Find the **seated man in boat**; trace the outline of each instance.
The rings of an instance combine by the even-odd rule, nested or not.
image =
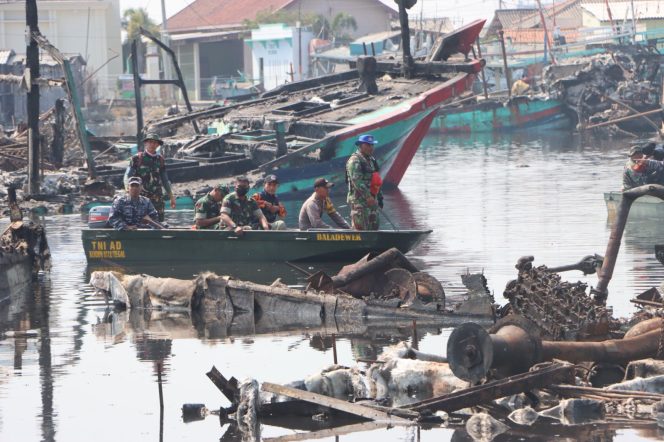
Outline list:
[[[194,208],[195,216],[195,225],[197,229],[218,229],[221,221],[220,211],[222,201],[226,195],[230,194],[230,190],[227,185],[217,184],[211,191],[197,201]]]
[[[318,178],[314,184],[314,193],[306,200],[301,209],[299,215],[299,226],[300,230],[318,229],[331,229],[332,227],[322,221],[321,217],[324,212],[334,221],[338,228],[345,229],[351,229],[345,219],[338,213],[329,197],[330,188],[334,186],[334,183],[329,182],[324,178]]]
[[[645,154],[649,146],[645,145],[636,145],[631,147],[630,152],[630,157],[625,166],[623,177],[623,191],[648,184],[664,184],[664,162],[651,159]]]
[[[116,230],[135,230],[139,228],[141,224],[150,224],[159,219],[159,216],[152,202],[146,197],[140,195],[142,182],[141,177],[131,177],[128,181],[128,190],[126,195],[116,197],[113,203],[109,216],[109,224]]]
[[[276,194],[279,185],[278,178],[274,175],[268,175],[265,179],[264,190],[251,196],[258,204],[265,217],[270,225],[271,230],[286,230],[286,225],[284,221],[277,218],[285,218],[286,214],[286,209],[280,202]]]
[[[247,198],[247,194],[249,190],[249,179],[243,176],[236,177],[235,191],[226,196],[223,201],[220,213],[221,219],[227,230],[234,230],[237,234],[241,234],[245,230],[251,230],[261,228],[264,230],[270,230],[270,225],[260,209],[257,202],[251,198]]]

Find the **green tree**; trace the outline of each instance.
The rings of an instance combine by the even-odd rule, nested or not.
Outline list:
[[[129,8],[124,11],[123,16],[122,25],[127,34],[126,40],[130,41],[139,37],[139,29],[142,27],[157,36],[159,36],[160,30],[159,26],[150,18],[146,9],[144,8]]]

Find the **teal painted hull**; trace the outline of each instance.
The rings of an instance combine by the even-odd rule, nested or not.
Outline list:
[[[537,127],[562,129],[571,127],[572,121],[563,103],[556,100],[530,99],[526,97],[517,97],[507,102],[496,100],[489,100],[476,104],[454,108],[441,109],[437,117],[432,123],[431,130],[443,133],[462,133],[519,130]]]

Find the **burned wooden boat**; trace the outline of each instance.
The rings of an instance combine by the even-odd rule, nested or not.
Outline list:
[[[255,100],[178,115],[149,123],[146,129],[168,135],[184,123],[191,122],[206,126],[213,134],[199,135],[185,145],[177,144],[186,134],[174,135],[169,142],[177,149],[177,160],[169,160],[169,176],[173,182],[226,177],[248,172],[257,189],[262,186],[262,177],[276,172],[281,184],[282,198],[298,197],[310,191],[311,184],[317,177],[325,177],[331,181],[344,182],[344,163],[356,149],[355,142],[359,134],[371,132],[379,142],[375,150],[384,182],[388,185],[398,185],[441,105],[454,99],[471,86],[475,75],[481,68],[483,60],[468,60],[467,56],[485,21],[479,19],[442,38],[428,61],[414,61],[406,78],[402,64],[393,60],[382,60],[371,57],[360,58],[350,71],[284,85],[268,92]],[[123,169],[100,170],[99,174],[113,179],[119,184]],[[463,54],[456,59],[450,58],[455,54]]]
[[[81,235],[87,261],[91,264],[125,264],[151,262],[156,263],[173,261],[206,263],[271,261],[275,262],[294,261],[310,261],[351,262],[369,253],[380,253],[394,247],[404,253],[414,249],[432,230],[368,231],[334,230],[304,231],[248,231],[239,237],[235,232],[222,230],[197,230],[185,229],[118,231],[110,229],[83,229]]]
[[[18,220],[2,227],[0,235],[0,302],[10,299],[13,293],[20,291],[31,283],[35,274],[40,270],[47,270],[50,266],[50,255],[43,226]]]
[[[508,99],[491,99],[455,106],[444,106],[433,121],[430,130],[443,133],[466,133],[519,130],[532,128],[563,129],[571,126],[573,120],[564,103],[558,100],[536,97],[519,96]]]

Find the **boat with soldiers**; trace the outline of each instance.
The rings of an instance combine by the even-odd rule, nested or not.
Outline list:
[[[309,191],[311,182],[318,177],[343,183],[345,163],[356,148],[355,141],[360,134],[371,132],[379,141],[374,154],[381,166],[381,175],[385,185],[397,187],[436,115],[440,106],[455,100],[470,87],[483,64],[483,60],[466,58],[485,21],[478,19],[438,39],[427,59],[411,61],[407,67],[399,60],[362,57],[352,63],[350,70],[316,78],[285,84],[263,94],[257,99],[168,117],[148,123],[142,131],[162,134],[167,154],[168,175],[172,183],[247,175],[251,179],[255,190],[261,189],[266,176],[276,174],[281,178],[281,199],[301,198]],[[100,168],[99,173],[119,185],[124,169]],[[199,133],[201,127],[207,127],[207,134],[193,134],[192,128]]]
[[[173,262],[243,262],[265,261],[284,262],[299,261],[332,262],[351,262],[369,253],[381,253],[394,247],[403,253],[413,250],[432,230],[358,231],[337,229],[300,231],[296,230],[268,231],[246,231],[240,236],[233,231],[223,230],[203,230],[181,229],[123,231],[93,228],[82,230],[82,242],[88,264],[119,264]]]

